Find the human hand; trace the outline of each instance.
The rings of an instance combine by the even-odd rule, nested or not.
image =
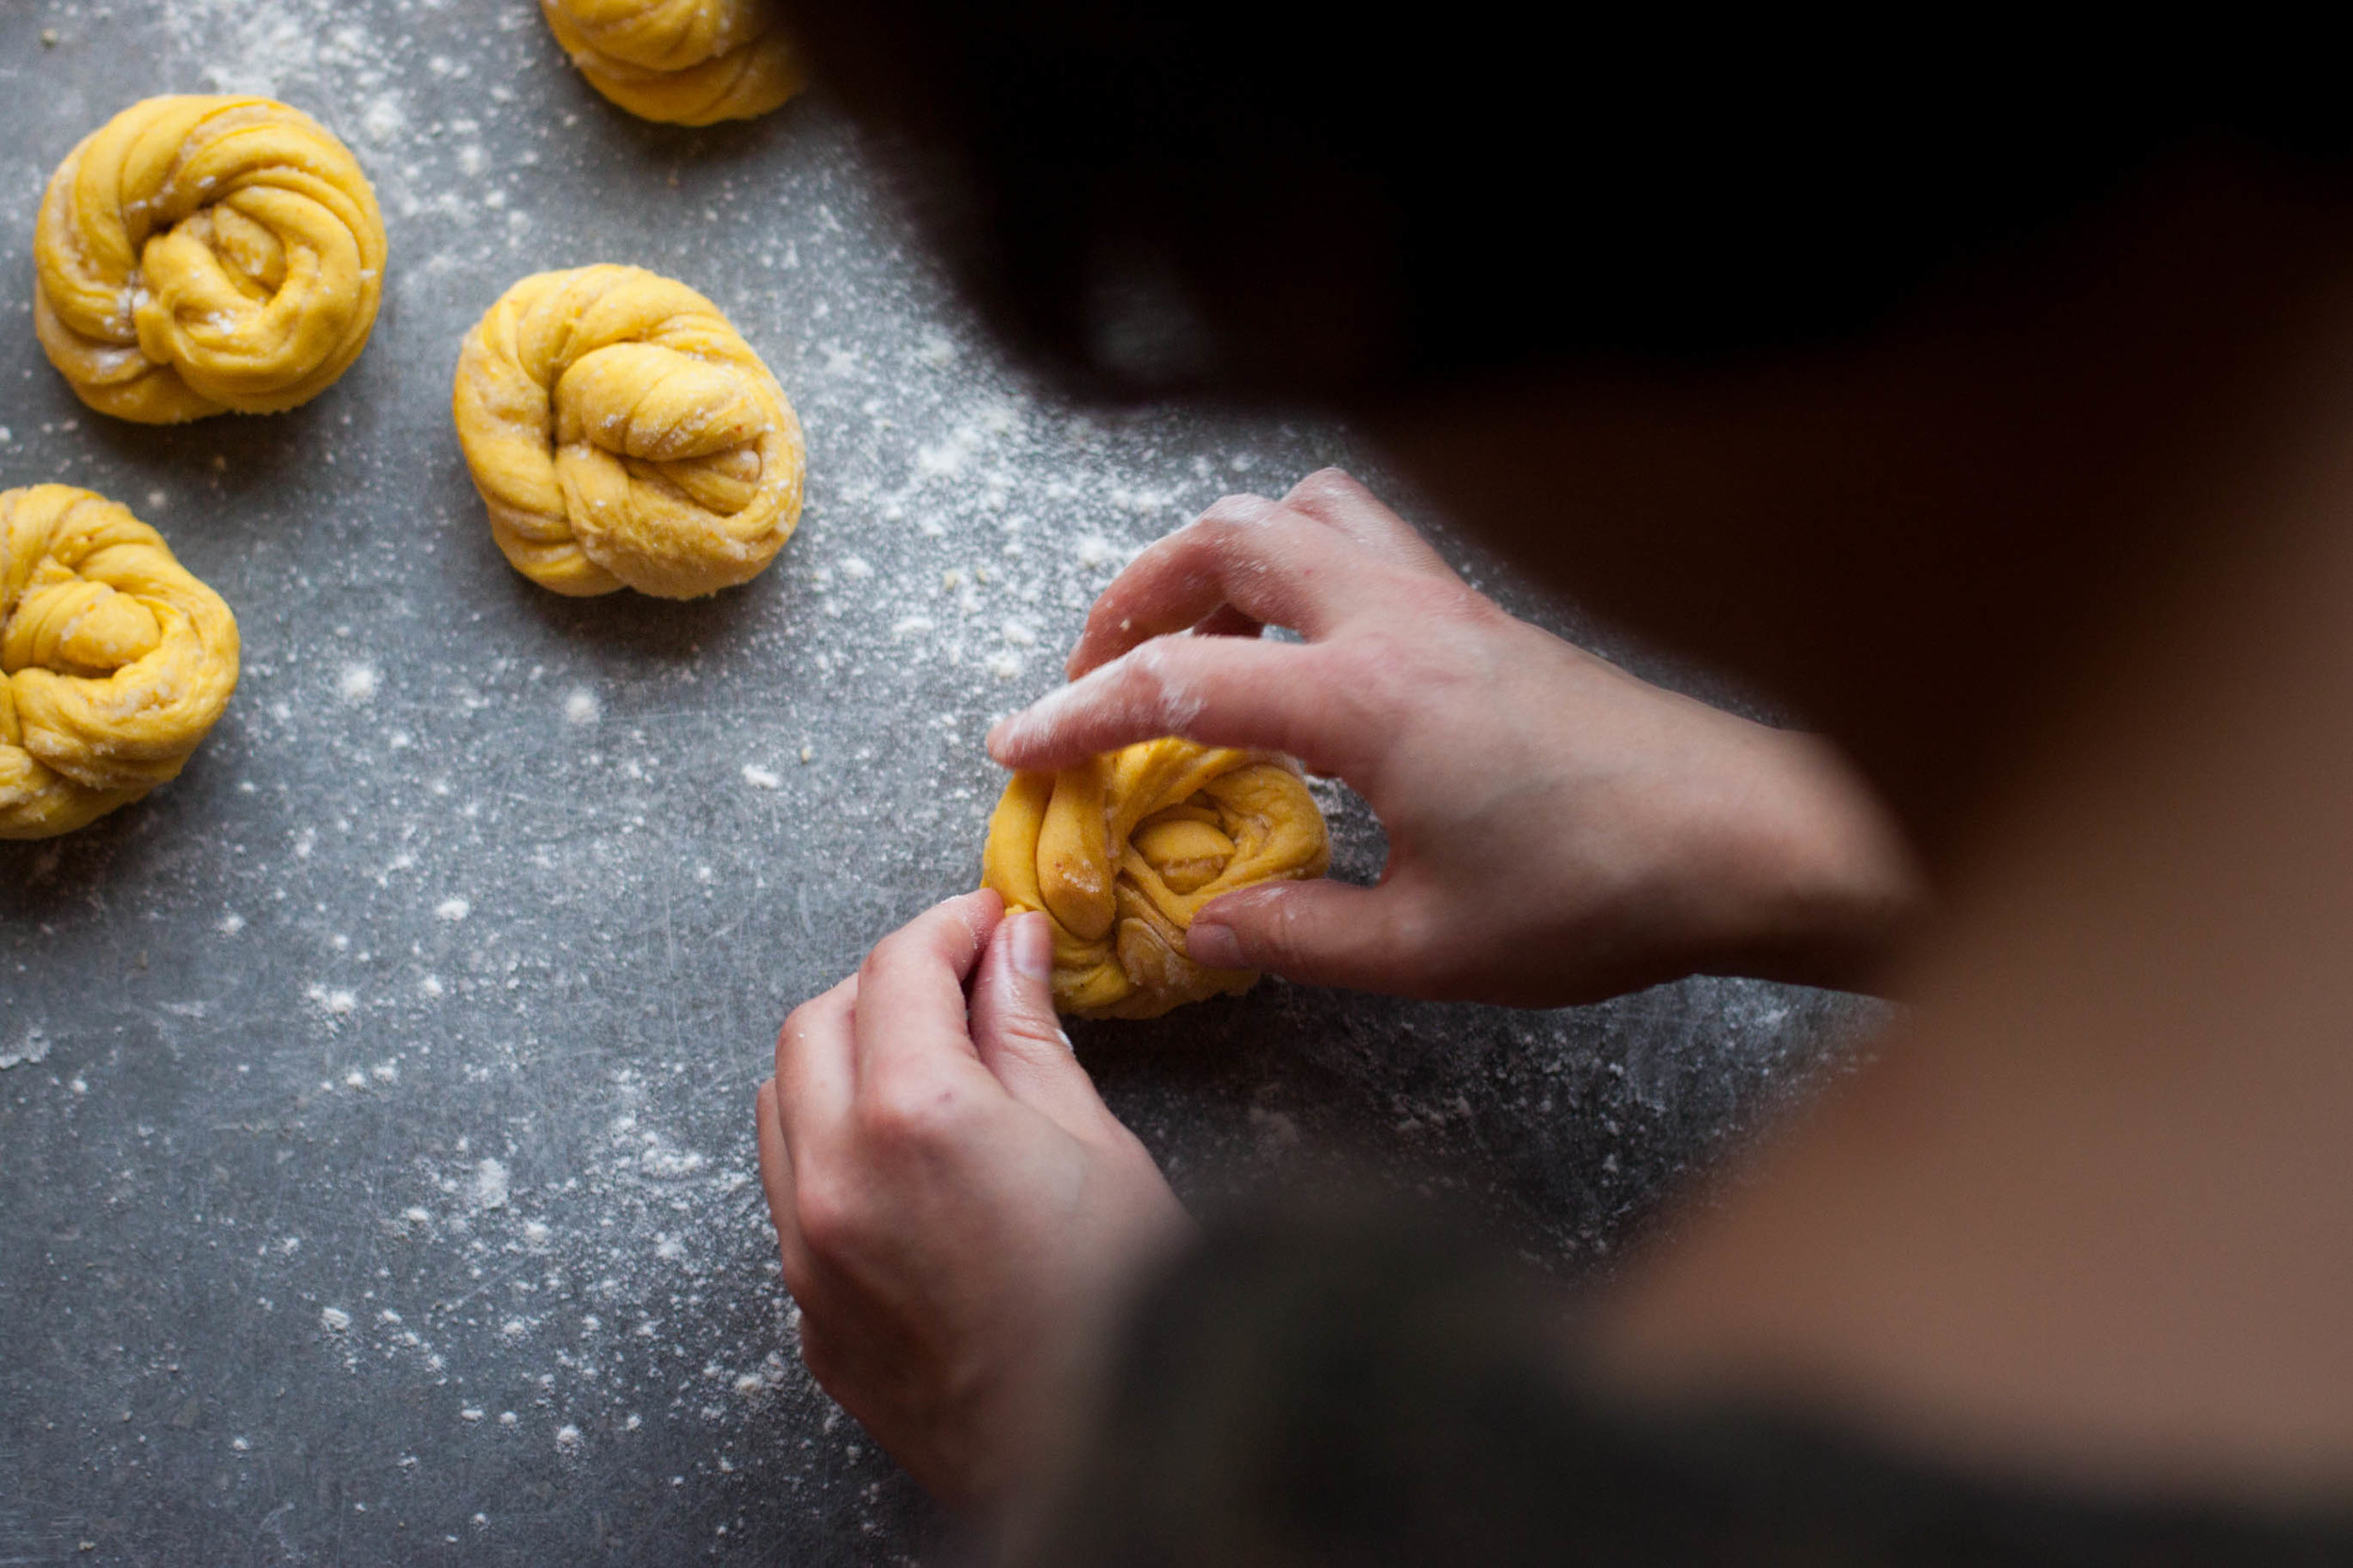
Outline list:
[[[1389,831],[1390,856],[1377,889],[1325,881],[1272,885],[1228,894],[1201,910],[1188,935],[1191,956],[1216,968],[1265,968],[1301,981],[1409,995],[1550,1006],[1592,1000],[1692,972],[1732,972],[1841,984],[1861,976],[1918,896],[1909,853],[1869,792],[1828,746],[1808,736],[1758,725],[1655,686],[1509,616],[1467,585],[1400,519],[1345,473],[1327,470],[1306,478],[1281,502],[1233,496],[1141,554],[1100,596],[1067,667],[1073,682],[995,728],[988,744],[1004,766],[1045,770],[1157,735],[1288,752],[1364,794]],[[1295,628],[1304,645],[1257,640],[1263,623]]]
[[[1048,989],[1051,931],[1042,915],[1004,917],[999,896],[984,890],[946,901],[878,944],[855,976],[792,1012],[778,1037],[775,1077],[757,1100],[760,1173],[780,1240],[785,1283],[802,1310],[802,1355],[816,1379],[935,1495],[959,1507],[991,1502],[1037,1461],[1126,1280],[1191,1224],[1144,1147],[1106,1108],[1058,1026]]]

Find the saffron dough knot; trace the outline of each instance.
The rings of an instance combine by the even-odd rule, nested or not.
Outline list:
[[[133,104],[78,145],[51,177],[35,226],[35,328],[51,361],[92,409],[142,424],[177,423],[228,411],[279,412],[312,399],[344,374],[366,344],[379,307],[387,242],[372,186],[346,148],[317,121],[284,104],[253,96],[167,96]]]
[[[808,70],[800,51],[781,26],[773,0],[541,0],[543,13],[558,42],[590,84],[612,103],[643,119],[694,126],[762,115],[781,105],[807,83]]]
[[[1060,772],[1016,774],[993,814],[984,853],[983,886],[999,891],[1010,911],[1043,911],[1054,927],[1053,995],[1059,1011],[1084,1017],[1149,1018],[1190,1001],[1248,990],[1257,973],[1206,968],[1186,956],[1184,936],[1197,911],[1218,896],[1267,881],[1314,878],[1327,870],[1330,855],[1326,825],[1294,762],[1270,754],[1209,748],[1173,737],[1133,745]]]
[[[633,266],[600,265],[536,275],[515,284],[467,336],[457,363],[453,406],[457,433],[500,548],[519,571],[555,592],[575,597],[608,593],[625,585],[660,598],[691,599],[750,580],[772,561],[798,524],[805,456],[800,425],[773,376],[711,301],[682,284]]]
[[[122,506],[87,490],[57,484],[0,491],[0,840],[43,839],[73,830],[172,779],[220,716],[238,680],[240,644],[234,618],[220,598],[180,566],[160,536]]]

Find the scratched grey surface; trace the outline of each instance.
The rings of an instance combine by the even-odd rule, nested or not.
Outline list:
[[[944,1522],[800,1370],[753,1176],[747,1109],[778,1020],[905,916],[968,883],[996,778],[978,744],[988,720],[1048,686],[1085,605],[1128,553],[1229,488],[1272,488],[1326,461],[1381,472],[1341,429],[1166,411],[1092,416],[1038,395],[996,359],[913,247],[835,113],[808,103],[756,125],[696,134],[643,126],[609,110],[573,77],[527,5],[427,0],[178,0],[167,6],[0,2],[0,483],[76,482],[132,504],[240,614],[248,663],[232,712],[176,786],[50,846],[0,845],[0,1562],[899,1562],[939,1554]],[[1851,1000],[1759,984],[1700,981],[1577,1012],[1539,1015],[1394,1003],[1273,985],[1162,1024],[1086,1031],[1080,1042],[1112,1099],[1195,1197],[1260,1191],[1316,1148],[1349,1147],[1389,1180],[1452,1190],[1568,1274],[1598,1268],[1675,1174],[1758,1116],[1865,1016]],[[337,127],[377,183],[392,245],[385,308],[369,352],[330,392],[295,414],[153,432],[83,413],[38,354],[22,295],[38,190],[74,139],[139,96],[220,88],[274,91]],[[523,584],[492,550],[447,427],[447,375],[462,329],[516,276],[599,260],[640,262],[714,296],[777,371],[809,430],[808,507],[799,537],[757,584],[701,605],[561,600]],[[1371,876],[1381,839],[1360,806],[1329,792],[1342,875]],[[1485,571],[1507,603],[1574,633],[1571,617]]]

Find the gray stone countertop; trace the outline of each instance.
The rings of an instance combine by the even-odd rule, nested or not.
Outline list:
[[[898,1563],[935,1551],[943,1521],[801,1368],[754,1170],[749,1109],[782,1016],[927,903],[969,886],[1000,776],[980,747],[988,722],[1049,687],[1089,601],[1128,554],[1217,498],[1339,462],[1396,494],[1362,440],[1329,423],[1071,408],[1009,369],[947,290],[822,95],[754,124],[690,132],[636,123],[585,88],[525,0],[7,0],[0,12],[0,486],[66,481],[129,504],[238,612],[248,662],[232,709],[180,781],[95,826],[50,844],[0,844],[0,1562]],[[1587,1009],[1529,1015],[1268,985],[1160,1023],[1079,1030],[1087,1064],[1189,1197],[1261,1192],[1333,1148],[1382,1180],[1455,1194],[1569,1278],[1599,1269],[1673,1180],[1842,1050],[1865,1004],[1765,984],[1696,980]],[[139,97],[207,89],[271,92],[336,128],[376,184],[392,244],[384,308],[368,352],[331,391],[293,414],[139,428],[84,411],[40,354],[28,310],[32,214],[48,173],[79,137]],[[808,430],[808,511],[787,552],[754,584],[700,603],[562,600],[526,584],[496,554],[448,424],[449,376],[462,331],[520,275],[601,260],[649,265],[713,296],[776,372]],[[1402,495],[1452,556],[1513,609],[1687,688],[1708,684],[1605,641],[1486,564]],[[1383,839],[1360,802],[1325,788],[1341,876],[1371,878]]]

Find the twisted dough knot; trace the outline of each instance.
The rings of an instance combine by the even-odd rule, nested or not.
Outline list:
[[[0,840],[45,838],[73,830],[173,778],[222,712],[238,680],[239,639],[233,616],[220,599],[180,566],[159,535],[122,506],[87,490],[57,484],[0,492]]]
[[[556,592],[576,597],[606,593],[624,585],[668,599],[693,598],[749,580],[768,565],[795,529],[801,507],[804,442],[796,418],[768,369],[709,300],[684,285],[635,267],[602,265],[530,276],[512,287],[467,336],[457,365],[453,411],[466,457],[501,548],[519,571]]]
[[[384,228],[373,191],[348,150],[319,123],[283,104],[257,97],[172,96],[137,103],[84,140],[55,171],[40,209],[35,236],[37,331],[51,361],[91,408],[138,423],[177,423],[224,411],[280,412],[313,398],[341,376],[365,346],[377,312],[385,258]]]
[[[696,126],[764,114],[781,105],[805,85],[808,74],[802,56],[780,25],[773,0],[541,0],[543,13],[557,40],[591,85],[611,102],[644,119]]]
[[[1209,748],[1174,738],[1139,744],[1056,774],[1021,773],[1011,781],[992,819],[984,856],[983,886],[998,890],[1011,911],[1044,911],[1054,922],[1053,992],[1058,1010],[1083,1017],[1148,1018],[1217,994],[1240,994],[1257,981],[1256,972],[1207,969],[1186,957],[1184,936],[1198,909],[1221,895],[1262,882],[1319,877],[1330,863],[1325,823],[1291,760],[1268,754]]]

